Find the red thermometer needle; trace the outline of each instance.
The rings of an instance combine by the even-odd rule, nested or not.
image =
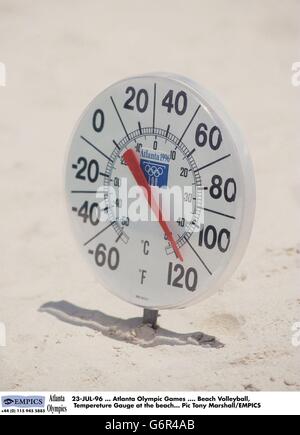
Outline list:
[[[163,216],[160,208],[156,202],[152,194],[151,188],[140,166],[139,161],[137,155],[133,149],[128,149],[123,155],[124,160],[130,170],[138,185],[144,188],[144,192],[148,203],[150,208],[151,208],[158,219],[159,223],[174,251],[177,257],[182,261],[184,260],[174,238],[172,233]]]

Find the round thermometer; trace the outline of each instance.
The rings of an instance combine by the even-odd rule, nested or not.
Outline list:
[[[186,78],[170,74],[156,73],[126,79],[114,84],[96,96],[83,113],[73,132],[67,159],[66,178],[67,200],[73,226],[82,251],[95,271],[101,284],[114,294],[131,303],[149,309],[164,309],[184,307],[216,291],[238,264],[246,247],[253,222],[255,203],[254,175],[246,146],[233,123],[219,103],[205,90]]]

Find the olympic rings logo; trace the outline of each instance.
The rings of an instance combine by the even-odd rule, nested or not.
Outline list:
[[[149,177],[153,177],[157,178],[162,175],[164,171],[163,167],[159,166],[152,165],[146,164],[144,170],[145,168],[145,171]]]

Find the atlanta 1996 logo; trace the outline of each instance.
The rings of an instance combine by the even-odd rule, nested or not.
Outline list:
[[[141,153],[140,166],[143,171],[149,185],[159,187],[168,187],[168,181],[169,163],[170,159],[169,155],[163,152],[156,151],[146,148],[142,148]]]

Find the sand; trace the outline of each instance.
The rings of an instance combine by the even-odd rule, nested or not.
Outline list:
[[[300,60],[299,29],[300,5],[299,1],[259,0],[254,1],[220,0],[182,2],[177,0],[153,1],[130,0],[88,1],[34,1],[0,0],[0,62],[6,63],[7,87],[0,87],[0,166],[1,222],[0,322],[4,322],[7,332],[7,347],[0,347],[0,390],[300,390],[300,347],[292,346],[292,326],[300,320],[299,167],[299,107],[300,89],[291,85],[292,63]],[[63,184],[64,178],[63,167],[67,144],[74,124],[82,110],[97,93],[113,82],[130,75],[157,70],[175,72],[191,77],[216,94],[242,129],[250,148],[254,163],[257,186],[257,207],[254,229],[246,255],[230,280],[212,297],[187,309],[162,312],[159,321],[161,328],[155,337],[149,327],[139,328],[141,310],[117,299],[99,285],[78,250],[71,233],[65,207]],[[202,346],[183,334],[198,333],[201,342]],[[216,340],[205,339],[206,335],[216,336]]]

